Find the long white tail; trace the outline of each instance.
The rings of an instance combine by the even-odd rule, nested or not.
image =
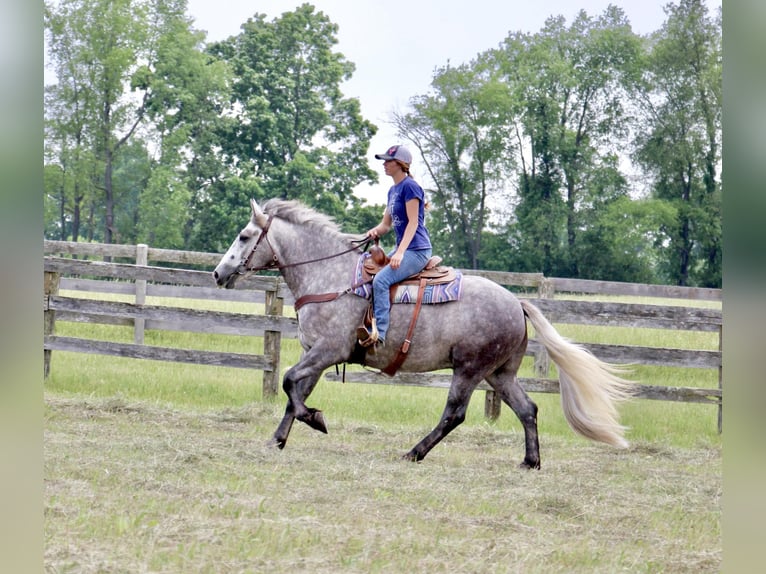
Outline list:
[[[628,447],[628,443],[623,436],[626,429],[620,424],[616,404],[631,397],[634,389],[634,383],[618,376],[626,373],[625,369],[600,360],[583,347],[568,341],[559,334],[536,306],[522,299],[521,304],[526,315],[536,332],[536,338],[546,349],[550,357],[558,367],[562,407],[566,419],[573,430],[586,438],[623,448]]]

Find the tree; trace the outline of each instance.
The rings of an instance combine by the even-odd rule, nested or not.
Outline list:
[[[77,241],[81,232],[82,215],[86,202],[91,202],[95,190],[93,186],[93,174],[99,167],[93,153],[92,136],[89,131],[89,127],[96,112],[92,95],[87,86],[87,74],[79,62],[78,34],[72,30],[81,27],[80,23],[63,12],[59,14],[52,13],[46,4],[45,9],[45,22],[51,46],[55,46],[57,81],[55,85],[45,87],[45,162],[59,175],[54,179],[47,179],[45,189],[46,204],[55,203],[58,223],[50,229],[58,229],[58,238]],[[87,234],[92,237],[93,229]]]
[[[268,196],[297,199],[339,218],[351,207],[362,202],[352,194],[355,186],[364,181],[377,181],[377,174],[368,167],[366,152],[375,127],[361,117],[358,100],[344,98],[340,86],[353,72],[355,66],[334,50],[337,28],[326,15],[307,3],[288,13],[270,22],[260,13],[243,24],[241,34],[209,46],[209,53],[229,66],[233,73],[232,98],[215,131],[212,147],[224,171],[209,181],[208,185],[195,198],[195,246],[212,248],[211,239],[199,234],[198,230],[218,228],[220,236],[229,237],[247,216],[248,202],[241,190],[248,188],[258,200]],[[205,221],[212,217],[224,219]]]
[[[152,64],[139,69],[134,78],[134,84],[145,85],[149,88],[146,110],[147,119],[151,121],[158,158],[140,198],[138,225],[138,240],[149,244],[173,248],[181,248],[187,245],[190,222],[190,206],[195,190],[199,189],[198,174],[188,166],[197,160],[197,154],[212,154],[207,133],[220,124],[220,115],[230,95],[230,71],[226,63],[215,59],[204,50],[204,34],[192,29],[189,20],[185,14],[186,0],[163,1],[160,12],[164,21],[163,33],[156,36],[155,57]]]
[[[714,19],[709,17],[705,3],[700,0],[682,0],[676,5],[669,4],[666,8],[667,19],[661,30],[650,37],[646,77],[646,97],[641,100],[643,115],[641,121],[645,127],[636,137],[636,159],[653,177],[652,191],[655,198],[668,202],[678,215],[674,221],[665,225],[669,240],[661,266],[667,281],[680,285],[721,286],[722,237],[721,224],[721,205],[722,191],[719,170],[721,155],[722,74],[721,15]]]
[[[540,270],[548,274],[577,276],[580,272],[576,248],[578,231],[590,224],[582,218],[587,212],[582,210],[591,182],[602,179],[598,172],[612,170],[612,159],[620,141],[624,141],[626,111],[624,105],[626,88],[635,82],[640,45],[621,9],[610,5],[600,17],[593,19],[581,11],[569,27],[561,16],[549,18],[541,32],[531,35],[518,33],[509,35],[502,47],[494,53],[504,79],[513,90],[514,124],[508,128],[517,138],[519,172],[515,232],[517,248],[523,251],[530,270]],[[598,189],[603,193],[614,192],[619,196],[627,193],[623,187],[606,186]]]
[[[432,82],[432,93],[411,99],[412,112],[405,114],[394,114],[394,121],[401,136],[410,141],[420,153],[434,187],[428,191],[432,198],[429,219],[429,230],[437,250],[448,254],[454,264],[472,268],[478,268],[485,228],[491,213],[491,200],[499,201],[508,165],[505,161],[508,143],[504,110],[508,109],[508,89],[493,76],[493,69],[478,59],[470,65],[455,67],[447,66],[437,71]]]
[[[196,123],[215,82],[201,50],[202,35],[191,30],[190,20],[185,16],[186,0],[63,0],[57,3],[46,3],[45,27],[49,40],[49,56],[57,77],[57,83],[47,87],[46,114],[46,145],[75,183],[71,188],[74,197],[61,199],[66,210],[71,203],[75,221],[72,228],[76,239],[81,203],[87,199],[93,218],[103,220],[102,240],[111,243],[117,230],[116,206],[120,203],[119,191],[121,186],[115,179],[121,153],[133,142],[144,144],[150,139],[159,151],[160,178],[166,182],[168,173],[181,167],[181,152],[192,136],[192,126]],[[126,184],[123,189],[134,189]]]
[[[87,133],[90,146],[101,165],[102,176],[95,186],[104,194],[104,241],[111,243],[114,230],[114,200],[113,171],[115,155],[135,132],[143,115],[145,98],[129,101],[122,97],[138,58],[139,47],[146,44],[145,8],[134,5],[130,0],[65,0],[58,5],[46,4],[47,28],[51,32],[50,57],[56,64],[60,89],[52,88],[62,99],[80,105],[83,111],[83,128]]]

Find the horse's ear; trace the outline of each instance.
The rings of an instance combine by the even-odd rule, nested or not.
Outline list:
[[[258,226],[262,228],[265,226],[268,219],[256,202],[251,197],[250,201],[252,212],[252,219]]]

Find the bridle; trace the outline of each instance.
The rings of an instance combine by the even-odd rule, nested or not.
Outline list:
[[[244,267],[245,271],[250,271],[254,272],[269,269],[278,268],[279,264],[276,252],[267,237],[267,234],[274,216],[270,214],[252,250],[244,261]],[[251,267],[250,263],[258,247],[265,237],[273,256],[272,262],[265,266],[259,267]]]
[[[348,249],[331,255],[293,263],[283,264],[279,262],[276,252],[269,240],[267,234],[274,216],[270,214],[266,223],[262,228],[261,234],[258,238],[253,248],[244,263],[244,272],[236,272],[239,274],[275,269],[282,270],[284,269],[331,259],[359,249],[364,244],[362,251],[366,250],[367,246],[373,241],[367,237],[360,240],[351,241],[354,245]],[[351,292],[360,285],[355,285],[344,290],[335,292],[319,294],[311,294],[300,297],[294,302],[294,308],[297,312],[304,305],[308,303],[316,303],[333,301],[343,295]],[[267,265],[259,267],[251,267],[250,263],[254,254],[261,243],[265,239],[272,252],[272,261]]]
[[[266,224],[262,227],[262,231],[249,255],[244,262],[244,266],[245,272],[253,272],[276,269],[280,270],[335,258],[359,249],[363,244],[362,251],[364,251],[372,240],[366,237],[360,240],[356,240],[352,241],[353,246],[346,250],[330,255],[316,258],[299,262],[283,264],[279,262],[278,257],[275,250],[271,244],[267,235],[271,225],[274,215],[269,215]],[[272,260],[268,265],[257,267],[251,267],[250,263],[258,247],[264,239],[268,245],[272,252]]]

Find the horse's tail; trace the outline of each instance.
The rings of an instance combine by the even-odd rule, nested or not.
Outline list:
[[[568,341],[559,334],[537,307],[522,299],[520,301],[525,314],[536,331],[536,338],[546,349],[550,357],[558,367],[562,407],[566,419],[573,430],[586,438],[623,448],[629,446],[623,435],[626,428],[620,425],[616,404],[631,397],[634,389],[634,383],[618,376],[626,373],[626,370],[615,365],[601,361],[583,347]]]

